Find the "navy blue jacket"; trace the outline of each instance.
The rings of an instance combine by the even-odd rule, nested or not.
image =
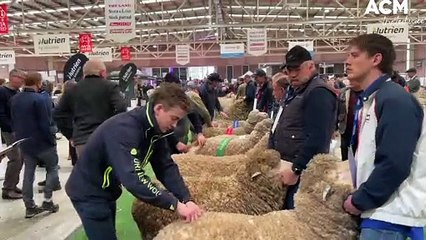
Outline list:
[[[171,158],[170,152],[165,150],[167,145],[166,137],[172,133],[162,134],[159,129],[150,102],[147,107],[137,108],[129,112],[119,114],[102,123],[89,138],[82,156],[74,168],[66,185],[66,192],[72,201],[89,201],[93,202],[108,201],[115,201],[121,194],[121,184],[138,199],[158,207],[175,211],[178,201],[185,202],[190,200],[190,194],[184,183],[177,166]],[[173,195],[156,187],[145,173],[143,168],[150,162],[157,178]]]
[[[12,132],[11,121],[10,103],[10,99],[16,94],[19,92],[6,86],[1,86],[0,89],[0,125],[1,131],[10,133]]]
[[[25,138],[30,138],[29,140],[22,143],[21,146],[21,150],[26,154],[35,155],[33,154],[38,154],[48,149],[56,146],[56,142],[54,134],[51,132],[50,125],[51,108],[47,108],[45,97],[41,94],[30,88],[24,88],[24,91],[17,94],[11,99],[11,108],[12,130],[15,132],[17,140]]]
[[[246,88],[245,98],[244,100],[249,108],[253,110],[254,100],[256,96],[256,85],[254,81],[251,80],[247,83]]]
[[[214,111],[216,108],[219,112],[223,110],[222,109],[221,105],[218,99],[218,91],[210,86],[209,87],[209,83],[206,83],[200,87],[200,96],[210,115],[212,120],[214,117]]]

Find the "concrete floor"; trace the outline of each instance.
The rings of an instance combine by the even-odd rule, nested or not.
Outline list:
[[[72,169],[71,161],[67,161],[68,153],[68,141],[63,137],[58,143],[59,164],[61,168],[59,171],[59,175],[62,186],[62,190],[54,192],[53,201],[59,204],[59,212],[52,214],[43,214],[30,219],[25,219],[25,208],[22,200],[15,200],[13,201],[0,199],[0,240],[60,240],[65,238],[81,225],[81,223],[71,203],[64,190],[64,186]],[[41,181],[45,179],[45,169],[38,168],[36,172],[36,179],[34,185],[34,197],[36,204],[40,204],[43,200],[43,193],[38,193],[37,182]],[[0,165],[0,185],[3,186],[3,180],[7,159],[4,159]],[[21,175],[21,182],[18,186],[22,186],[22,170]]]

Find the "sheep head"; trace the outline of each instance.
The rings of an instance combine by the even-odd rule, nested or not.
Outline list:
[[[298,218],[305,222],[309,222],[311,226],[316,226],[312,230],[320,235],[330,234],[334,235],[340,232],[339,239],[351,239],[357,236],[357,219],[344,212],[343,207],[343,203],[352,190],[352,186],[345,181],[341,180],[339,170],[337,164],[340,160],[332,155],[321,154],[314,157],[306,170],[301,177],[301,181],[299,191],[295,197],[296,210]]]

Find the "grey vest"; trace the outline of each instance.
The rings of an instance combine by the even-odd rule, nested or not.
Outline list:
[[[304,131],[304,117],[303,115],[304,103],[307,97],[312,90],[319,87],[322,87],[327,89],[335,95],[335,94],[327,84],[323,80],[318,77],[314,77],[306,86],[297,90],[296,97],[289,103],[285,105],[274,133],[273,142],[274,149],[281,153],[281,159],[289,161],[293,161],[299,154],[303,147],[306,137]],[[335,126],[336,122],[334,121],[330,125],[330,142]],[[328,152],[330,143],[329,142],[326,149],[322,149],[322,152]],[[338,115],[336,111],[334,115]]]

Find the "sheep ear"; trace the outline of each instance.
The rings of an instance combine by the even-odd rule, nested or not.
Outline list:
[[[331,192],[331,186],[329,185],[327,185],[324,190],[323,193],[322,198],[324,202],[325,200],[326,202],[327,198]]]
[[[259,172],[255,172],[251,177],[251,180],[255,180],[253,179],[256,178],[256,177],[261,175],[263,173]]]

